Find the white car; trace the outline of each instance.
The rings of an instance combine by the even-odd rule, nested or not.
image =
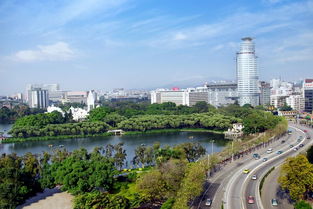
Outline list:
[[[207,206],[211,206],[212,205],[212,201],[209,197],[209,200],[208,198],[205,204]]]
[[[267,151],[267,154],[269,154],[273,152],[273,148],[269,148]]]
[[[253,175],[251,178],[252,180],[256,180],[257,179],[257,175]]]

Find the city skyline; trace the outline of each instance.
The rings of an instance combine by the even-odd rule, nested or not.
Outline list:
[[[0,68],[1,83],[0,94],[10,94],[23,91],[28,83],[59,83],[63,89],[111,89],[117,87],[123,87],[129,89],[152,89],[156,87],[195,82],[199,84],[212,80],[236,80],[235,54],[238,50],[241,37],[252,36],[257,45],[258,63],[260,80],[268,80],[280,77],[285,80],[308,78],[312,77],[313,51],[313,1],[263,0],[251,2],[242,0],[234,2],[198,1],[196,5],[191,2],[165,1],[160,2],[135,0],[116,0],[114,1],[73,1],[66,3],[59,1],[46,1],[42,3],[35,1],[26,2],[2,1],[0,5],[1,27],[5,29],[1,35]]]

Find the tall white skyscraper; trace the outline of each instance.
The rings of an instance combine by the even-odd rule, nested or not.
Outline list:
[[[242,38],[242,42],[240,46],[240,50],[237,54],[236,60],[237,68],[237,79],[238,89],[239,103],[241,106],[245,104],[249,104],[253,106],[259,105],[259,85],[257,67],[255,51],[254,43],[252,42],[252,38],[248,37],[244,37],[246,38]]]

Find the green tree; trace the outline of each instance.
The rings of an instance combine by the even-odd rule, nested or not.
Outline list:
[[[32,156],[28,155],[23,162],[23,158],[19,157],[15,154],[5,155],[5,154],[0,157],[0,208],[15,208],[19,204],[21,204],[24,200],[33,195],[37,192],[41,191],[37,179],[32,175],[35,171]],[[23,166],[26,165],[26,167]]]
[[[284,106],[280,107],[279,110],[282,111],[290,111],[293,109],[285,103]]]
[[[143,167],[144,167],[146,163],[146,155],[145,155],[147,147],[143,145],[138,146],[135,150],[135,155],[133,159],[133,164],[138,166],[140,163],[142,168]]]
[[[203,188],[203,184],[205,181],[206,176],[206,172],[205,165],[202,164],[205,162],[199,162],[190,164],[186,170],[186,173],[181,185],[181,186],[177,193],[176,197],[177,197],[175,202],[173,206],[173,209],[183,209],[188,208],[188,204],[190,200],[201,194]]]
[[[199,113],[208,112],[209,108],[208,103],[204,101],[199,101],[201,102],[197,102],[193,107],[195,110],[195,112]]]
[[[183,143],[177,146],[176,148],[181,149],[184,153],[186,157],[186,158],[189,162],[193,162],[197,160],[201,157],[206,154],[206,150],[200,143],[190,142],[185,142],[187,143]]]
[[[304,199],[304,198],[307,194],[307,193],[313,189],[313,165],[309,163],[307,159],[304,155],[300,154],[299,156],[293,157],[288,158],[284,164],[283,163],[279,179],[279,183],[281,184],[282,188],[287,189],[290,193],[290,195],[293,200],[297,200]]]
[[[124,143],[122,142],[118,143],[118,144],[114,146],[114,153],[115,151],[114,158],[114,162],[116,167],[120,170],[121,170],[125,162],[127,154],[126,155],[126,150],[124,149],[123,148]]]
[[[116,113],[109,113],[111,114],[107,114],[103,120],[106,123],[113,127],[117,127],[117,124],[127,119],[127,118]]]
[[[116,170],[113,161],[101,155],[99,152],[95,151],[90,154],[87,153],[86,149],[82,149],[76,150],[63,160],[63,161],[52,164],[51,171],[51,175],[55,178],[54,183],[63,185],[62,189],[67,190],[73,194],[77,194],[85,192],[89,192],[97,188],[101,188],[108,191],[112,189],[114,181],[113,177],[116,173]]]
[[[151,201],[164,200],[166,192],[167,192],[166,184],[162,177],[162,173],[158,170],[154,169],[147,173],[146,173],[138,178],[137,183],[136,181],[137,190],[141,192],[141,193],[145,200]]]
[[[90,111],[89,115],[88,117],[89,121],[104,121],[106,116],[110,113],[110,109],[107,107],[99,107],[97,108],[96,108]]]
[[[299,201],[295,204],[295,209],[312,209],[311,205],[303,200]]]

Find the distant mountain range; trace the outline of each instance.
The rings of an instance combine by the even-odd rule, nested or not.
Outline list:
[[[197,87],[202,86],[206,83],[210,84],[211,83],[219,83],[224,82],[226,83],[235,82],[234,80],[222,78],[223,77],[206,77],[200,78],[192,78],[183,80],[179,80],[174,82],[163,85],[158,86],[149,88],[149,89],[166,88],[170,88],[177,87],[182,89],[183,88]]]

